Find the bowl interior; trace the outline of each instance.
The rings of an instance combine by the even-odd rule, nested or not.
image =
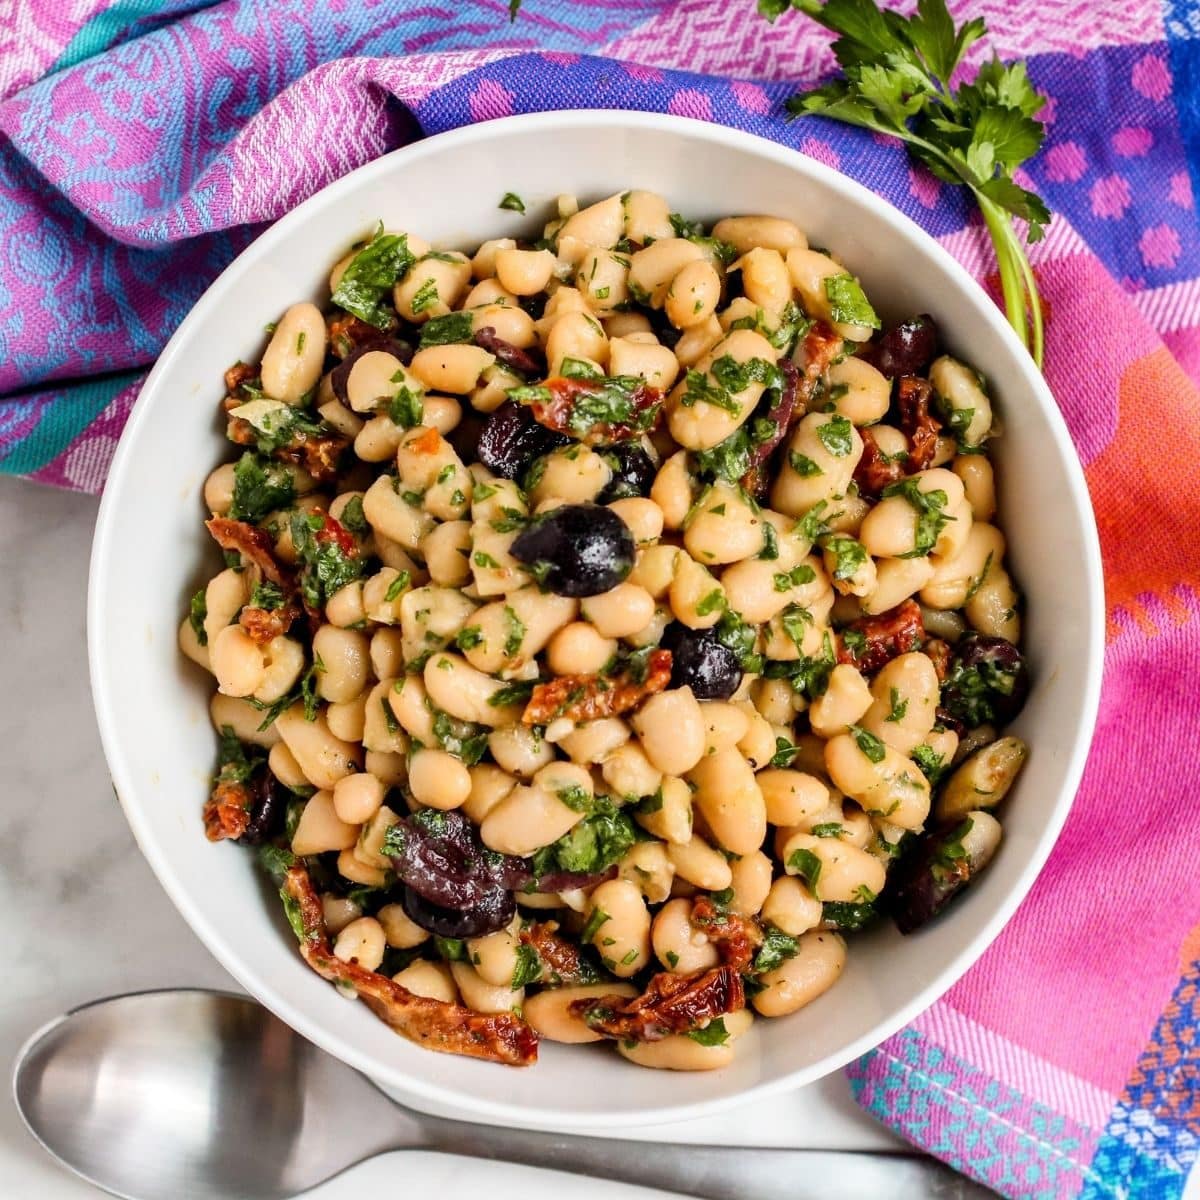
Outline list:
[[[485,1113],[570,1127],[687,1115],[765,1088],[814,1080],[884,1038],[949,987],[995,936],[1043,864],[1074,795],[1095,716],[1100,662],[1101,591],[1095,530],[1078,464],[1050,395],[988,298],[927,236],[870,193],[799,154],[743,134],[679,119],[618,113],[559,113],[494,122],[419,143],[364,167],[311,199],[261,237],[216,282],[174,336],[140,397],[114,462],[99,522],[92,566],[89,625],[93,685],[104,744],[119,794],[142,849],[178,907],[217,957],[245,986],[306,1036],[389,1085]],[[1011,564],[1027,599],[1026,647],[1037,682],[1015,729],[1033,746],[1030,761],[1004,812],[1005,843],[991,868],[942,921],[906,940],[888,928],[854,940],[843,980],[810,1007],[784,1020],[757,1022],[731,1069],[698,1077],[643,1071],[595,1048],[544,1045],[538,1068],[518,1072],[418,1050],[310,973],[248,852],[206,843],[199,816],[215,754],[206,708],[211,682],[177,654],[176,629],[189,596],[214,568],[202,526],[201,485],[210,468],[231,455],[215,420],[223,370],[239,357],[254,361],[264,345],[263,327],[299,298],[325,299],[329,266],[379,220],[451,247],[535,229],[561,191],[592,200],[632,186],[658,190],[690,218],[764,211],[796,219],[814,244],[832,247],[859,276],[885,321],[927,309],[937,317],[949,346],[990,379],[1007,432],[994,449]],[[528,218],[496,209],[508,189],[524,197]]]

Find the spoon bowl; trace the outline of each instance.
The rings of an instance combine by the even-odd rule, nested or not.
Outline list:
[[[17,1057],[13,1080],[15,1104],[32,1134],[53,1157],[85,1180],[127,1200],[285,1200],[384,1150],[428,1149],[567,1171],[723,1200],[754,1196],[759,1200],[844,1200],[880,1193],[881,1168],[891,1200],[964,1200],[993,1195],[934,1160],[901,1155],[645,1143],[491,1127],[424,1115],[394,1103],[360,1074],[312,1045],[254,1001],[228,993],[176,989],[120,996],[85,1005],[48,1024],[31,1037]]]
[[[51,1155],[96,1185],[130,1200],[278,1200],[295,1194],[384,1149],[424,1145],[419,1125],[360,1075],[313,1046],[255,1002],[231,994],[187,990],[151,992],[98,1001],[60,1017],[33,1035],[19,1056],[13,1079],[16,1104],[31,1132]],[[383,1121],[368,1116],[373,1105],[389,1110]]]

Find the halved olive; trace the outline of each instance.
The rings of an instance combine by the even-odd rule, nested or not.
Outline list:
[[[614,588],[628,576],[635,562],[636,546],[633,534],[616,513],[597,504],[573,504],[559,507],[535,519],[520,533],[511,546],[512,555],[527,566],[543,588],[559,595],[579,598],[598,595]]]
[[[533,417],[529,409],[506,400],[490,414],[480,433],[477,450],[479,461],[496,475],[510,479],[518,480],[537,458],[569,443],[571,439],[538,423]]]
[[[736,653],[719,640],[715,629],[693,630],[677,622],[667,627],[661,640],[661,647],[672,652],[672,671],[670,684],[672,688],[690,687],[697,699],[727,699],[735,693],[742,680],[743,672]]]

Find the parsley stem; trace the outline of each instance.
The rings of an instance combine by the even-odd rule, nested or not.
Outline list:
[[[976,191],[975,195],[994,245],[1006,311],[1010,323],[1040,369],[1044,351],[1044,333],[1040,300],[1032,270],[1009,217],[988,198]]]
[[[1018,241],[1017,246],[1019,263],[1025,283],[1032,333],[1032,355],[1039,369],[1043,367],[1044,349],[1044,317],[1043,308],[1034,272],[1024,249]]]

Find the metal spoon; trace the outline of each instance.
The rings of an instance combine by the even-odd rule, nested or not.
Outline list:
[[[196,990],[145,992],[103,1000],[74,1010],[34,1035],[19,1054],[14,1073],[15,1102],[31,1132],[57,1160],[90,1182],[128,1200],[276,1200],[297,1194],[384,1150],[423,1149],[557,1169],[723,1200],[806,1200],[839,1200],[879,1194],[881,1168],[886,1171],[887,1193],[894,1200],[960,1200],[993,1195],[931,1159],[801,1150],[668,1145],[505,1129],[427,1116],[395,1104],[364,1077],[314,1046],[246,997]]]

